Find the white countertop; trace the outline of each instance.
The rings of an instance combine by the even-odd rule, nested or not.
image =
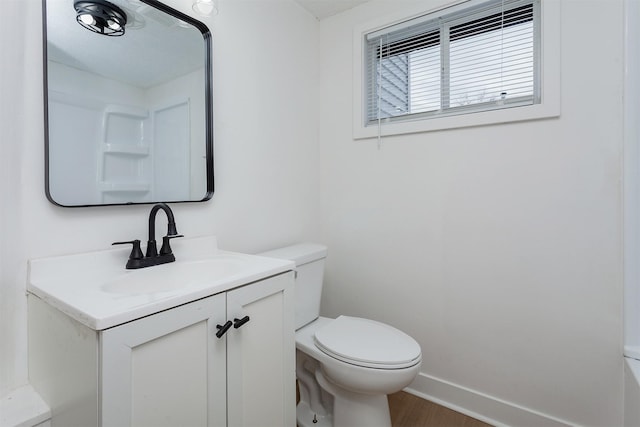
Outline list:
[[[176,262],[134,270],[124,269],[131,249],[121,248],[73,255],[30,260],[27,291],[85,325],[95,330],[102,330],[234,288],[294,269],[294,262],[285,260],[218,250],[215,236],[172,240]]]

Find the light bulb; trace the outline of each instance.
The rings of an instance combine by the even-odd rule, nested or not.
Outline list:
[[[109,28],[115,31],[117,31],[121,29],[121,25],[117,22],[111,19],[107,21],[107,24]]]
[[[202,16],[209,16],[218,14],[217,2],[216,0],[194,0],[192,8],[196,13]]]
[[[95,23],[94,17],[92,15],[88,14],[82,14],[81,16],[80,14],[80,19],[84,24],[89,25],[94,25]]]

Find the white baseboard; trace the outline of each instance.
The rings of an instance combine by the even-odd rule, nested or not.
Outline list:
[[[411,385],[404,390],[409,393],[495,426],[525,426],[548,427],[565,427],[574,425],[566,421],[497,398],[426,374],[420,373]]]
[[[626,358],[625,365],[625,392],[624,415],[624,426],[640,426],[640,408],[638,404],[640,400],[640,360],[630,358]]]
[[[13,391],[8,395],[0,399],[0,427],[46,427],[51,416],[50,410],[37,392],[29,385],[25,385]]]

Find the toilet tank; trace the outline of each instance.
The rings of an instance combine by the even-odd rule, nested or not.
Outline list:
[[[320,313],[320,304],[323,281],[324,263],[327,253],[327,247],[322,245],[311,243],[301,243],[277,249],[271,250],[258,255],[262,256],[290,260],[295,262],[296,266],[296,275],[294,292],[295,298],[295,326],[296,330],[318,318]]]

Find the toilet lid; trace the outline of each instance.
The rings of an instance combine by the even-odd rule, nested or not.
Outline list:
[[[421,359],[421,350],[419,345],[413,338],[401,331],[388,325],[373,320],[346,316],[341,316],[315,332],[314,341],[317,347],[326,354],[342,361],[360,366],[384,369],[400,369],[416,365]]]

